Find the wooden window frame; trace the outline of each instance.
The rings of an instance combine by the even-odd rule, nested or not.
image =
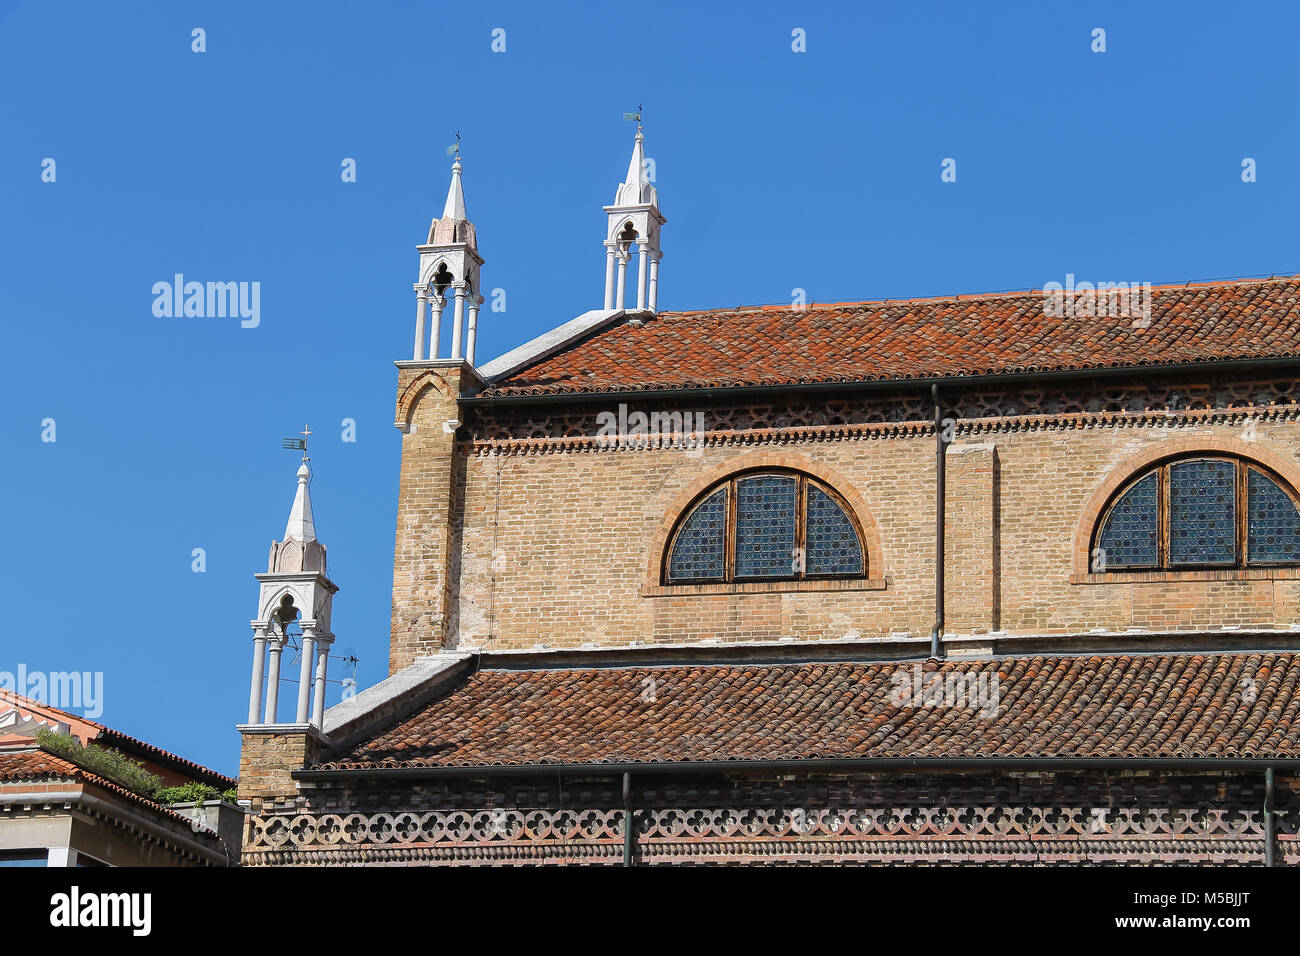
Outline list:
[[[726,585],[774,582],[832,581],[850,581],[868,578],[869,557],[862,528],[856,514],[841,495],[822,481],[797,470],[766,467],[758,467],[735,473],[712,485],[694,498],[678,517],[663,553],[661,564],[660,581],[662,586]],[[796,482],[794,550],[803,557],[801,571],[790,575],[737,577],[735,571],[737,485],[740,481],[763,476],[794,478]],[[856,573],[830,574],[811,574],[807,573],[806,530],[808,490],[812,486],[831,498],[847,517],[855,533],[862,558],[862,570]],[[719,489],[725,489],[723,543],[723,573],[722,577],[673,579],[669,577],[669,566],[679,536],[688,520],[703,502],[717,493]]]
[[[1117,490],[1102,510],[1094,528],[1089,551],[1089,574],[1150,572],[1225,571],[1270,568],[1300,568],[1300,561],[1249,561],[1249,477],[1252,470],[1258,471],[1283,491],[1300,510],[1300,495],[1277,473],[1253,460],[1235,455],[1194,453],[1165,459],[1135,475]],[[1234,466],[1235,491],[1234,540],[1235,553],[1233,562],[1210,563],[1174,562],[1170,560],[1170,486],[1172,466],[1198,461],[1228,462]],[[1153,565],[1116,565],[1107,561],[1103,572],[1096,569],[1094,556],[1100,545],[1101,537],[1114,508],[1134,486],[1153,473],[1157,474],[1157,515],[1156,530],[1157,562]]]

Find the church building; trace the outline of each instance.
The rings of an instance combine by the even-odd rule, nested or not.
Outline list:
[[[388,679],[326,709],[335,592],[315,529],[305,460],[288,525],[258,581],[249,708],[241,733],[240,798],[248,803],[244,865],[761,864],[1292,864],[1299,862],[1300,686],[1300,276],[1133,289],[1086,286],[1008,294],[661,312],[663,214],[638,127],[627,173],[605,210],[603,290],[593,255],[590,310],[487,363],[476,358],[483,260],[456,156],[445,206],[419,246],[413,352],[397,362],[395,424],[402,437]],[[301,638],[295,700],[278,700],[291,624]]]

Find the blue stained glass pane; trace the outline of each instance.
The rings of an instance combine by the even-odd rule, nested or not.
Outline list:
[[[724,575],[725,517],[726,488],[715,492],[699,504],[687,518],[675,540],[669,562],[668,580],[721,579]]]
[[[1300,513],[1291,497],[1269,477],[1252,468],[1248,480],[1248,497],[1249,505],[1248,524],[1249,558],[1251,562],[1268,563],[1294,563],[1300,561]]]
[[[1098,540],[1098,547],[1102,553],[1094,556],[1093,570],[1098,572],[1113,568],[1140,567],[1155,567],[1158,562],[1157,535],[1158,509],[1158,473],[1153,472],[1132,485],[1112,507]]]
[[[1232,564],[1236,557],[1235,531],[1236,499],[1235,463],[1227,461],[1192,461],[1170,465],[1169,534],[1169,559],[1171,564]]]
[[[829,495],[809,484],[806,521],[806,572],[810,575],[863,574],[862,550],[855,528],[841,507]]]
[[[735,574],[737,578],[756,577],[789,577],[795,573],[795,520],[797,483],[794,478],[766,475],[739,480],[737,485]]]

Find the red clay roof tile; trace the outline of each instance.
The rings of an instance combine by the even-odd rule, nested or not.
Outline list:
[[[0,783],[55,779],[79,781],[109,792],[151,811],[162,817],[178,823],[191,824],[191,819],[157,802],[132,791],[81,767],[71,761],[41,749],[0,751]],[[215,835],[202,831],[195,831],[205,839],[215,839]]]
[[[723,310],[661,313],[642,324],[623,322],[602,330],[485,388],[483,396],[502,396],[872,381],[1211,362],[1225,360],[1300,356],[1300,278],[1284,278],[1162,287],[1152,290],[1149,328],[1137,328],[1132,317],[1049,316],[1042,291],[916,300]]]
[[[370,739],[319,764],[318,769],[827,758],[894,757],[1300,757],[1300,655],[1289,653],[1217,653],[1013,658],[940,664],[942,675],[998,676],[998,712],[993,716],[972,708],[896,706],[894,675],[911,676],[915,662],[768,664],[745,663],[538,670],[480,670],[440,699]]]

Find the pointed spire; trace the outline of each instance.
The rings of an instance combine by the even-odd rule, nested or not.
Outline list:
[[[462,163],[458,152],[452,166],[452,177],[442,215],[432,220],[426,245],[438,244],[465,243],[473,250],[476,246],[475,226],[468,220],[462,180]]]
[[[642,128],[638,125],[633,149],[625,179],[617,188],[614,206],[624,206],[648,204],[657,205],[657,191],[647,174],[647,167],[644,150],[644,134]]]
[[[452,178],[442,216],[443,220],[450,220],[454,222],[467,220],[466,207],[461,176],[462,166],[458,153],[452,167]]]
[[[644,135],[642,130],[639,126],[635,136],[634,146],[632,154],[624,184],[641,184],[647,182],[645,175],[644,148]]]
[[[294,540],[303,543],[315,541],[316,536],[309,490],[309,480],[312,474],[305,458],[297,472],[298,486],[285,531],[284,541]]]

